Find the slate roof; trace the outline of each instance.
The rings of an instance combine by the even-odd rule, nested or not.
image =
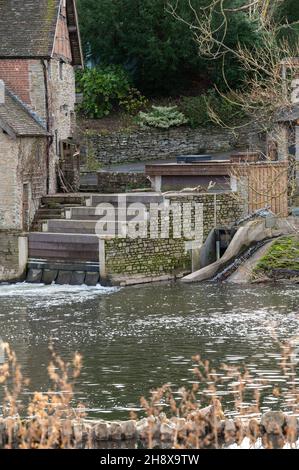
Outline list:
[[[5,93],[5,104],[0,104],[0,127],[10,134],[18,137],[35,136],[47,136],[48,134],[46,129],[43,124],[35,114],[29,110],[29,108],[23,103],[12,93],[6,88]]]
[[[47,57],[51,56],[55,34],[60,0],[0,0],[0,57]]]
[[[60,4],[60,0],[0,0],[0,58],[50,58],[52,54],[59,11]],[[67,0],[67,18],[70,31],[70,36],[74,65],[82,65],[83,61],[75,0]]]

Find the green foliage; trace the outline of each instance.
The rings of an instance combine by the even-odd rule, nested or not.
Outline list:
[[[145,108],[148,104],[148,100],[135,88],[130,88],[128,95],[121,99],[119,103],[120,105],[128,114],[133,115],[137,114],[141,109]]]
[[[276,21],[283,23],[287,22],[288,26],[281,29],[280,34],[281,39],[290,41],[289,42],[293,45],[299,42],[299,24],[295,24],[299,21],[299,4],[298,0],[284,0],[279,8],[278,8]]]
[[[202,76],[203,62],[198,54],[196,45],[188,26],[174,19],[166,10],[167,0],[78,0],[80,22],[85,54],[92,64],[121,64],[132,74],[134,85],[146,95],[167,95],[176,93],[184,87],[189,87],[192,80],[196,80]],[[192,18],[190,7],[183,1],[182,6],[187,17]],[[204,0],[192,0],[202,4]]]
[[[299,241],[298,237],[294,236],[286,236],[281,238],[274,242],[264,257],[261,258],[258,264],[255,269],[255,273],[271,271],[273,269],[282,269],[299,270]]]
[[[169,129],[171,127],[180,126],[186,124],[188,121],[184,114],[180,112],[176,106],[167,107],[165,106],[152,106],[152,110],[146,113],[141,111],[139,114],[139,118],[141,125],[147,127],[147,126],[152,127],[165,129]]]
[[[204,127],[210,124],[210,119],[208,113],[207,103],[206,99],[206,95],[201,95],[194,97],[187,97],[183,98],[180,105],[180,109],[184,114],[188,120],[189,125],[193,128]]]
[[[241,107],[240,107],[234,102],[235,98],[229,95],[225,96],[220,95],[214,91],[211,91],[206,94],[193,97],[187,97],[183,98],[180,104],[180,109],[187,118],[189,124],[192,128],[205,127],[216,123],[212,116],[214,111],[216,113],[218,118],[225,124],[234,124],[245,118],[245,115]]]
[[[109,115],[115,109],[123,108],[130,113],[135,113],[145,105],[145,99],[136,89],[132,88],[130,79],[128,73],[120,66],[105,66],[103,67],[87,68],[83,71],[79,71],[77,75],[77,91],[83,93],[83,101],[79,108],[87,117],[96,118],[102,118]]]
[[[225,0],[224,7],[232,10],[224,22],[220,8],[215,10],[212,20],[215,33],[220,41],[224,38],[224,42],[227,49],[224,60],[206,60],[199,56],[197,46],[192,33],[193,28],[177,20],[168,12],[166,7],[169,2],[178,6],[178,14],[196,26],[194,17],[188,1],[184,0],[78,0],[79,16],[86,59],[93,64],[120,64],[126,68],[132,76],[135,87],[148,95],[177,95],[194,86],[198,86],[203,82],[207,85],[215,83],[222,92],[228,89],[223,78],[223,69],[230,87],[234,89],[243,86],[246,71],[230,51],[235,49],[239,46],[251,49],[259,45],[263,46],[263,35],[259,16],[249,16],[246,9],[237,13],[233,9],[245,4],[248,0]],[[287,21],[291,23],[299,20],[299,0],[283,0],[274,13],[273,20],[279,25]],[[296,43],[299,39],[299,25],[295,24],[281,28],[279,35]],[[200,7],[206,7],[212,0],[192,0],[192,5],[198,13]]]

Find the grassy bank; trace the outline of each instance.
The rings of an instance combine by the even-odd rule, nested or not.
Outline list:
[[[259,261],[253,273],[253,277],[257,278],[261,276],[266,276],[270,278],[290,278],[299,277],[299,235],[293,235],[291,236],[285,236],[280,238],[272,244],[268,251]]]

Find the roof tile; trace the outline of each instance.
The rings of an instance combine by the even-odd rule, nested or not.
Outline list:
[[[50,57],[52,52],[58,15],[60,0],[0,0],[0,57]]]

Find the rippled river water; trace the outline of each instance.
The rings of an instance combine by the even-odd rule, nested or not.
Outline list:
[[[299,286],[274,285],[238,286],[225,284],[219,285],[188,285],[170,283],[131,287],[123,289],[50,286],[41,286],[24,284],[0,286],[0,335],[4,342],[9,342],[17,354],[25,376],[32,380],[26,394],[36,390],[46,391],[48,387],[47,368],[50,358],[48,346],[51,337],[57,351],[68,360],[74,351],[79,351],[84,356],[84,366],[76,391],[78,401],[84,402],[93,416],[115,418],[127,417],[130,409],[138,409],[140,396],[147,395],[151,389],[170,382],[177,387],[194,381],[191,357],[197,354],[209,359],[215,367],[224,362],[230,364],[246,364],[254,377],[267,377],[270,384],[277,383],[283,387],[285,383],[278,364],[280,349],[273,337],[273,330],[283,342],[299,332]],[[263,408],[272,407],[276,399],[266,390]],[[233,398],[224,387],[226,408],[230,408]]]

